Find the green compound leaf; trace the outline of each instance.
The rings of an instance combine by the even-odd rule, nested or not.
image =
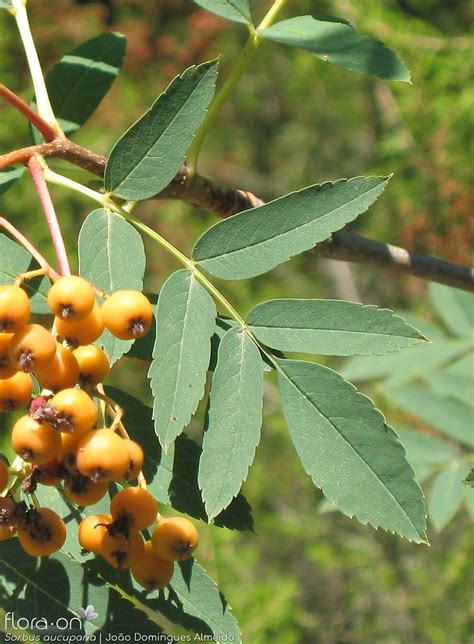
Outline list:
[[[267,204],[235,215],[214,225],[199,238],[193,250],[193,258],[204,269],[217,277],[225,279],[244,279],[259,275],[286,261],[293,256],[309,249],[328,238],[331,233],[342,228],[346,224],[368,209],[384,190],[389,179],[382,177],[358,177],[347,180],[342,179],[335,182],[311,186],[297,192],[291,193]]]
[[[249,313],[246,321],[257,338],[266,345],[284,351],[310,353],[325,355],[379,354],[396,351],[407,346],[424,342],[425,338],[419,332],[389,310],[345,301],[331,300],[280,299],[268,301],[257,305]]]
[[[341,371],[344,378],[357,381],[366,381],[378,378],[388,378],[386,384],[397,386],[417,377],[423,377],[426,373],[430,373],[444,365],[469,349],[470,344],[466,341],[448,339],[436,341],[432,344],[424,344],[412,347],[399,353],[395,353],[368,358],[364,357],[355,357],[346,362]]]
[[[46,83],[53,110],[65,134],[69,136],[80,128],[90,117],[95,111],[107,93],[118,74],[122,65],[126,47],[126,38],[123,34],[109,32],[99,35],[84,42],[74,49],[60,60],[46,75]],[[42,140],[41,135],[34,129],[34,138],[37,143]]]
[[[269,28],[257,30],[260,36],[281,43],[310,51],[317,57],[325,61],[336,64],[349,70],[373,75],[383,79],[410,82],[410,72],[406,66],[393,51],[389,49],[377,39],[358,33],[352,26],[345,23],[318,20],[309,15],[295,17],[275,24]]]
[[[192,559],[175,564],[175,570],[171,582],[171,586],[182,606],[182,610],[188,614],[204,622],[209,626],[216,641],[226,641],[241,642],[241,633],[237,622],[232,613],[229,605],[213,580],[209,577],[204,569]]]
[[[80,274],[91,282],[100,290],[109,294],[121,289],[127,289],[142,290],[146,261],[143,243],[140,235],[131,225],[120,217],[102,208],[94,211],[88,215],[81,228],[78,241],[79,265]],[[129,350],[134,340],[123,341],[115,337],[106,329],[100,339],[100,343],[108,355],[111,365]],[[127,258],[134,258],[128,262]]]
[[[194,441],[182,435],[176,439],[174,446],[174,460],[171,483],[169,487],[169,500],[174,508],[182,512],[207,522],[207,516],[198,483],[198,471],[202,448]],[[247,531],[253,531],[254,522],[251,512],[251,508],[246,498],[240,492],[215,520],[214,525],[232,530]]]
[[[459,458],[459,452],[448,442],[437,437],[428,435],[410,427],[397,425],[395,429],[405,449],[408,461],[415,471],[418,481],[422,482],[431,476],[433,472],[439,470],[439,466]]]
[[[465,478],[464,483],[472,488],[474,488],[474,468],[472,468],[469,473],[467,477]]]
[[[408,412],[417,416],[444,434],[456,439],[465,444],[474,447],[474,433],[472,429],[472,422],[473,418],[472,407],[466,405],[457,399],[442,395],[425,387],[417,385],[411,385],[407,387],[389,388],[387,392],[394,403],[398,405]]]
[[[0,195],[6,192],[9,188],[13,186],[16,182],[24,173],[26,169],[25,166],[14,168],[10,168],[0,171]]]
[[[207,369],[209,364],[211,344],[210,339],[214,332],[217,312],[213,299],[188,270],[182,269],[172,274],[165,283],[159,295],[157,314],[157,332],[152,361],[149,372],[150,383],[154,399],[154,407],[155,431],[166,452],[188,423],[204,393]]]
[[[214,374],[209,399],[208,421],[203,440],[198,482],[202,493],[208,517],[211,522],[227,506],[238,493],[254,458],[256,448],[259,442],[262,419],[263,379],[263,364],[259,350],[248,334],[241,329],[229,329],[219,345],[217,364]]]
[[[0,233],[0,285],[7,284],[13,284],[18,274],[37,269],[38,266],[31,256],[26,251],[4,234]],[[47,293],[51,285],[48,277],[39,277],[24,283],[23,286],[30,299],[31,312],[38,314],[52,314],[47,302]]]
[[[415,480],[413,471],[405,457],[405,452],[394,431],[384,422],[384,418],[367,397],[361,394],[338,374],[332,370],[315,363],[289,360],[277,360],[279,384],[283,405],[283,410],[294,445],[306,471],[328,499],[344,513],[374,527],[397,533],[414,542],[426,542],[425,513],[422,492]]]
[[[251,24],[252,22],[249,6],[247,0],[193,0],[196,4],[217,15],[231,21],[247,24]]]
[[[194,135],[201,123],[214,93],[217,74],[217,62],[211,61],[200,65],[190,67],[172,81],[164,93],[159,96],[148,111],[117,141],[110,154],[105,173],[105,188],[117,197],[132,200],[141,200],[149,198],[163,190],[175,177],[183,162]]]
[[[458,360],[450,364],[444,371],[449,374],[458,375],[464,376],[472,379],[474,378],[474,352],[471,352],[466,355]]]
[[[463,488],[463,493],[464,501],[466,509],[470,516],[471,520],[474,520],[474,490],[472,484],[470,484],[466,478],[463,482],[464,483]]]
[[[429,517],[435,529],[438,531],[442,530],[451,520],[459,510],[464,498],[464,486],[462,483],[465,478],[468,471],[468,466],[464,463],[460,463],[452,466],[438,473],[434,479],[428,498],[428,511]]]
[[[86,636],[90,637],[90,641],[99,641],[109,635],[123,633],[131,635],[135,633],[152,635],[161,631],[156,624],[152,624],[143,613],[134,610],[132,604],[124,600],[117,591],[104,585],[103,581],[82,566],[79,562],[60,552],[46,558],[39,559],[28,556],[20,547],[18,540],[14,538],[0,544],[0,586],[2,590],[2,608],[8,613],[13,613],[17,624],[20,617],[28,620],[31,632],[39,637],[33,641],[46,641],[46,635],[52,641],[57,641],[58,636],[63,641],[85,641]],[[84,620],[80,608],[86,609],[87,605],[93,606],[95,617],[92,621]],[[95,633],[96,640],[91,639]]]
[[[474,295],[470,293],[439,284],[429,284],[429,289],[432,301],[438,314],[446,326],[454,335],[462,338],[466,337],[472,339],[474,328]]]
[[[86,570],[91,573],[93,579],[100,577],[118,590],[125,599],[138,609],[137,614],[144,613],[156,623],[163,621],[181,626],[202,636],[193,638],[188,641],[223,641],[242,642],[238,625],[225,598],[203,568],[192,559],[175,564],[173,577],[169,586],[161,591],[147,593],[131,579],[127,571],[115,571],[99,557],[85,565]],[[172,637],[165,640],[152,639],[156,641],[172,641]],[[129,633],[129,629],[123,629],[123,633]],[[135,631],[141,633],[140,626]],[[153,641],[150,639],[141,641]]]
[[[446,338],[446,334],[442,327],[425,319],[424,318],[409,311],[401,309],[394,309],[395,314],[403,318],[405,322],[416,328],[425,338],[429,338],[433,342]]]
[[[106,394],[125,410],[124,424],[131,438],[139,442],[143,449],[145,457],[143,471],[149,490],[159,502],[168,505],[179,511],[206,522],[207,518],[197,481],[199,461],[202,449],[197,443],[183,435],[179,436],[168,452],[164,453],[155,435],[152,414],[153,410],[133,396],[113,387],[106,387]],[[253,530],[253,519],[250,506],[243,495],[239,494],[214,522],[216,526],[234,530]],[[105,508],[103,512],[107,513],[109,509]]]
[[[444,395],[450,396],[459,400],[469,406],[474,406],[474,399],[473,395],[474,389],[474,364],[471,372],[467,374],[452,373],[447,371],[439,371],[432,373],[428,373],[423,375],[424,380],[435,390]]]

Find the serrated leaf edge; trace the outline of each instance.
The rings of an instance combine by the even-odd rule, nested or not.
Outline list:
[[[380,184],[372,187],[362,194],[343,204],[344,208],[353,201],[381,187],[383,192],[388,182],[393,175],[392,174],[385,176],[359,176],[348,178],[341,178],[334,181],[329,181],[318,184],[313,184],[296,191],[291,192],[284,195],[262,205],[240,212],[225,220],[218,222],[205,231],[197,240],[193,248],[192,256],[197,264],[243,250],[263,242],[259,242],[234,249],[228,253],[221,253],[203,258],[196,256],[195,251],[198,247],[202,239],[206,237],[209,232],[226,221],[234,220],[237,218],[243,218],[261,209],[265,209],[269,206],[289,197],[314,188],[322,189],[326,186],[335,186],[341,183],[349,183],[353,181],[363,179],[367,180],[374,179],[381,179]],[[313,219],[289,231],[283,232],[270,239],[274,240],[295,230],[299,230],[309,225],[313,224],[315,220]],[[333,230],[323,239],[319,240],[316,244],[322,243],[330,238],[331,234],[343,228],[349,222],[346,222],[339,227]],[[374,204],[371,204],[357,214],[354,219],[365,213]],[[333,215],[341,206],[324,215],[326,217]],[[284,263],[300,252],[290,255],[280,263]],[[305,250],[312,248],[315,244],[311,242]]]
[[[259,438],[254,447],[253,453],[252,453],[249,464],[246,469],[239,488],[224,507],[221,507],[218,512],[214,512],[217,503],[214,504],[213,512],[212,510],[211,514],[208,510],[208,505],[203,496],[203,500],[206,513],[208,517],[209,523],[213,523],[215,518],[228,507],[241,491],[242,485],[247,479],[250,468],[254,460],[257,448],[260,441],[261,433],[261,425],[259,431]],[[201,485],[199,474],[200,468],[198,471],[198,486],[201,493],[202,493],[204,488]],[[235,327],[229,329],[223,337],[224,338],[229,333],[236,330]],[[251,336],[249,336],[255,346],[257,351],[260,351],[258,346]],[[239,437],[236,433],[234,436],[234,446]],[[264,371],[262,365],[262,382],[263,380],[263,375]],[[243,333],[246,331],[239,329],[237,329]],[[239,368],[239,375],[241,374],[241,370]],[[241,379],[239,376],[239,382]],[[200,459],[201,461],[202,453]],[[211,391],[212,393],[212,386]]]
[[[174,84],[182,80],[193,71],[207,66],[209,71],[214,70],[214,88],[217,80],[217,74],[218,60],[215,59],[198,65],[192,65],[185,69],[182,73],[175,76],[165,89],[153,102],[149,109],[144,112],[120,137],[113,146],[109,154],[104,174],[104,183],[105,187],[110,193],[120,197],[120,194],[116,192],[117,188],[124,182],[141,162],[143,158],[137,163],[124,179],[120,181],[119,185],[114,188],[107,184],[110,178],[108,172],[109,164],[113,159],[113,155],[114,151],[128,133],[132,131],[139,122],[146,118],[160,100],[165,97]],[[148,154],[154,144],[147,149]],[[175,114],[170,122],[171,123],[177,115]],[[207,113],[208,109],[207,107],[204,113]],[[203,77],[200,82],[205,78]],[[185,157],[184,153],[183,162]]]
[[[156,423],[155,426],[155,431],[165,454],[166,454],[178,436],[185,430],[204,395],[206,384],[206,379],[204,378],[202,383],[202,387],[199,391],[199,396],[193,410],[189,414],[188,418],[183,418],[182,423],[182,429],[175,435],[171,441],[167,441],[165,440],[171,432],[169,431],[170,427],[170,423],[168,419],[167,429],[164,434],[164,438],[162,443],[162,436],[157,432]],[[209,297],[215,307],[214,301],[211,297],[194,276],[191,272],[184,269],[179,269],[187,272],[190,277],[190,285],[194,284],[203,289],[204,291]],[[155,401],[155,391],[153,384],[152,368],[154,364],[155,358],[153,354],[153,358],[148,371],[152,393]],[[178,373],[182,372],[181,345],[180,347],[180,358],[178,362]],[[154,421],[156,420],[155,413],[155,404],[153,404],[153,412],[152,417]],[[188,288],[187,301],[188,303],[192,288]],[[173,404],[176,399],[176,389],[173,393]],[[157,314],[158,314],[159,302],[158,300]],[[209,339],[209,344],[212,336],[212,333]],[[155,340],[155,347],[157,343],[157,340]],[[158,329],[157,331],[157,339],[158,337]]]
[[[407,343],[400,347],[391,349],[387,349],[381,352],[359,353],[349,355],[361,355],[365,356],[376,355],[384,355],[388,353],[395,353],[404,348],[416,345],[421,342],[432,343],[429,339],[424,336],[417,328],[407,322],[401,315],[397,314],[391,309],[371,304],[365,304],[358,302],[351,302],[344,300],[321,298],[310,299],[306,298],[278,298],[257,304],[247,313],[246,320],[250,329],[269,328],[283,328],[281,327],[270,327],[252,324],[248,319],[253,311],[259,307],[270,302],[290,301],[293,302],[346,302],[366,310],[371,309],[382,315],[389,313],[391,317],[401,321],[404,325],[418,334],[419,338],[409,338],[405,336],[401,336],[389,333],[372,333],[367,330],[367,334],[373,336],[399,338],[401,339],[406,338]],[[287,327],[295,330],[322,331],[336,331],[341,333],[354,334],[364,333],[361,331],[356,331],[337,329],[338,330],[309,327]],[[326,355],[342,355],[340,354],[323,354]]]
[[[422,498],[425,499],[423,491],[416,478],[414,470],[406,457],[406,451],[396,431],[387,423],[384,415],[374,404],[371,398],[360,392],[355,385],[341,376],[338,372],[325,366],[325,368],[336,374],[356,392],[356,394],[367,400],[371,405],[374,412],[382,418],[384,425],[390,428],[394,433],[397,443],[401,448],[413,480],[418,488]],[[347,512],[331,499],[330,495],[326,494],[323,485],[319,485],[314,481],[313,476],[309,474],[315,486],[322,490],[324,496],[342,512],[350,518],[356,517],[359,522],[364,525],[370,524],[376,531],[380,528],[386,532],[398,535],[406,539],[410,542],[429,544],[426,532],[426,513],[425,511],[424,532],[424,538],[420,538],[420,542],[400,534],[393,530],[374,525],[370,520],[365,521],[358,518],[356,514]],[[278,371],[281,371],[294,387],[310,404],[314,406],[313,402],[308,398],[304,391],[297,387],[281,368],[280,364],[284,360],[275,359]],[[410,517],[398,502],[390,490],[387,490],[402,510],[417,534],[419,534]],[[354,448],[354,450],[365,464],[369,466],[375,477],[380,480],[378,476]],[[319,413],[332,425],[332,422],[318,409]],[[387,489],[385,484],[383,488]],[[338,433],[340,432],[335,428]]]

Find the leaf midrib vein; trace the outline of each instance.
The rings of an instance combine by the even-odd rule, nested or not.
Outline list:
[[[331,333],[338,333],[360,335],[370,335],[372,339],[375,336],[408,339],[422,342],[422,340],[411,336],[398,335],[394,333],[373,332],[365,330],[354,330],[338,329],[322,327],[312,327],[300,326],[296,327],[282,326],[274,326],[255,324],[249,323],[250,328],[254,329],[286,331],[306,331],[319,332],[319,331]]]

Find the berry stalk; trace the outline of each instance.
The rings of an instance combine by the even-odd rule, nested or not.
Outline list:
[[[37,158],[33,155],[28,162],[28,168],[31,174],[36,187],[40,202],[44,211],[50,232],[55,252],[60,268],[61,275],[71,275],[66,248],[55,209],[49,191],[44,175],[42,166]]]
[[[20,36],[25,52],[34,88],[36,102],[38,106],[38,112],[41,118],[53,128],[58,135],[64,138],[64,134],[59,125],[54,114],[50,101],[37,51],[32,35],[28,19],[25,0],[12,0],[12,8],[11,12],[15,19]]]

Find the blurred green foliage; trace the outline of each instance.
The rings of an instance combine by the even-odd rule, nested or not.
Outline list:
[[[306,53],[267,43],[244,77],[205,144],[200,166],[203,173],[268,199],[319,181],[363,174],[396,173],[384,196],[358,224],[362,233],[464,263],[468,263],[474,198],[471,178],[474,125],[473,3],[437,0],[325,1],[293,0],[286,14],[341,15],[354,23],[361,32],[380,38],[406,61],[412,72],[413,86],[384,83],[324,64]],[[430,534],[432,547],[416,546],[367,528],[336,513],[319,513],[322,496],[305,476],[285,431],[272,376],[267,378],[264,437],[244,490],[254,509],[256,533],[236,534],[202,526],[203,544],[199,557],[221,586],[241,623],[245,641],[253,644],[314,642],[325,644],[352,642],[463,644],[471,640],[474,624],[469,605],[474,537],[467,529],[467,515],[459,515],[442,534]],[[149,106],[174,75],[189,65],[222,54],[220,72],[225,76],[246,39],[246,30],[209,15],[187,0],[160,3],[135,0],[30,2],[30,19],[45,70],[80,42],[110,28],[127,34],[129,42],[125,69],[100,109],[74,140],[106,155],[114,142]],[[222,290],[243,313],[260,300],[276,297],[347,297],[333,263],[310,255],[293,261],[256,280],[222,284]],[[425,286],[420,280],[384,274],[359,266],[344,274],[363,301],[392,307],[402,306],[426,315]],[[215,219],[178,202],[149,202],[136,212],[184,251],[189,251],[198,234]],[[0,209],[53,260],[47,230],[27,175],[0,200]],[[32,96],[25,61],[11,17],[0,12],[0,80],[27,100]],[[83,198],[53,187],[52,191],[73,259],[80,223],[94,207]],[[0,105],[0,152],[29,144],[28,126],[9,106]],[[148,242],[148,291],[156,292],[176,264]],[[111,381],[146,399],[145,367],[137,363],[143,374],[141,383],[124,360]],[[85,174],[58,161],[50,165],[74,178],[87,179]],[[261,16],[269,3],[256,0],[251,3],[256,17]],[[0,423],[3,438],[7,430],[4,417]],[[396,409],[388,420],[399,420]],[[199,422],[192,433],[199,435]]]

